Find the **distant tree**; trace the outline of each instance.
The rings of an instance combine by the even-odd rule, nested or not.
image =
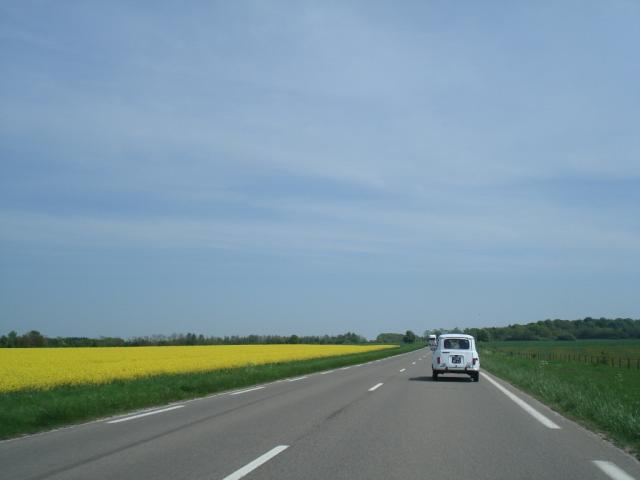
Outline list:
[[[108,347],[117,346],[124,346],[125,342],[122,338],[114,337],[100,337],[98,341],[99,345],[102,346]]]
[[[415,343],[416,339],[416,337],[415,333],[410,330],[407,330],[403,338],[403,342],[406,343]]]
[[[387,343],[398,344],[402,343],[404,338],[403,334],[399,333],[382,333],[377,336],[376,341],[378,343]]]
[[[465,335],[466,334],[472,335],[476,340],[480,342],[489,341],[489,334],[487,329],[475,328],[468,328],[464,330]]]
[[[35,330],[31,330],[20,338],[20,342],[21,346],[26,347],[41,347],[45,346],[46,341],[44,336],[39,332]]]
[[[10,348],[14,348],[18,346],[18,336],[16,331],[13,330],[8,333],[7,338],[7,347]]]
[[[362,343],[366,342],[366,339],[354,332],[347,332],[346,334],[342,334],[337,336],[336,343],[343,343],[343,344],[347,343],[351,344]]]
[[[557,336],[556,340],[563,341],[574,341],[577,339],[571,334],[562,334]]]
[[[544,322],[540,321],[533,324],[529,324],[528,329],[535,334],[538,338],[543,339],[550,339],[554,337],[552,330]]]
[[[287,343],[292,344],[298,344],[300,340],[298,336],[294,334],[295,335],[292,335],[288,338]]]
[[[477,341],[482,342],[488,342],[490,339],[487,329],[479,329],[476,336],[475,337]]]

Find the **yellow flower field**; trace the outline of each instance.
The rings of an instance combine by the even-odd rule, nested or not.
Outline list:
[[[154,375],[218,370],[226,368],[351,354],[394,347],[385,346],[323,345],[285,345],[182,346],[150,347],[68,348],[20,348],[0,349],[0,393],[29,389],[49,389],[60,385],[93,384],[105,383],[117,379],[131,379]]]

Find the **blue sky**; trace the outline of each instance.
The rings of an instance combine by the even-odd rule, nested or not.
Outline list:
[[[640,317],[640,65],[638,59],[640,3],[621,1],[543,2],[247,2],[2,2],[0,13],[0,331],[37,329],[48,335],[128,336],[193,331],[206,334],[318,334],[356,331],[371,338],[381,332],[493,325],[582,316]]]

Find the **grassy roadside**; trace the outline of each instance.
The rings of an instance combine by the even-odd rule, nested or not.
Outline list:
[[[584,364],[568,361],[556,360],[552,361],[505,355],[495,348],[479,346],[483,368],[527,392],[556,410],[575,420],[590,429],[602,434],[640,459],[640,375],[637,370],[616,368],[603,364]]]
[[[22,391],[0,395],[0,439],[12,438],[24,434],[33,433],[138,409],[197,397],[227,390],[245,387],[284,378],[366,362],[408,352],[424,346],[423,344],[402,346],[398,348],[332,357],[196,373],[171,375],[162,375],[127,381],[116,381],[101,385],[83,385],[56,388],[44,391]]]

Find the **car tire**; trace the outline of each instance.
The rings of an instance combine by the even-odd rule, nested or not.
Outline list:
[[[438,372],[436,371],[432,371],[432,377],[433,381],[438,381]]]
[[[475,382],[479,382],[479,372],[476,372],[473,376],[473,381]]]

